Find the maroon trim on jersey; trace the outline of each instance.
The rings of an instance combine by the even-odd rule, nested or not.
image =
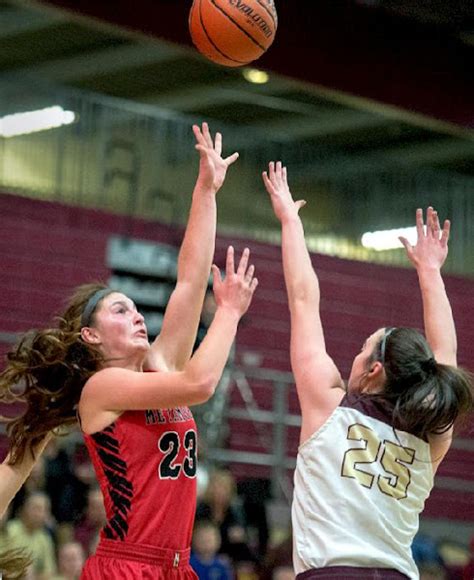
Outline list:
[[[368,568],[345,566],[333,566],[324,568],[309,570],[296,576],[296,580],[309,580],[315,578],[320,579],[329,579],[350,580],[354,579],[373,580],[406,580],[410,578],[397,570],[385,568]]]
[[[369,395],[357,393],[347,393],[343,398],[340,404],[341,407],[352,408],[366,415],[385,423],[390,426],[393,426],[393,419],[392,414],[393,410],[393,406],[389,404],[386,400],[380,397],[374,397]]]
[[[108,491],[113,507],[113,514],[103,530],[105,537],[111,540],[125,540],[128,532],[128,515],[131,508],[131,504],[133,497],[133,485],[127,478],[127,463],[121,458],[119,441],[115,438],[115,424],[112,424],[100,432],[91,435],[92,440],[95,442],[96,449],[103,471],[108,483]]]
[[[395,429],[404,430],[394,425],[393,414],[393,405],[384,398],[380,396],[377,396],[360,393],[346,393],[340,404],[341,407],[352,408],[364,414],[382,422]],[[420,435],[416,433],[410,433],[413,435],[421,439],[426,442],[428,442],[427,437],[420,437]]]

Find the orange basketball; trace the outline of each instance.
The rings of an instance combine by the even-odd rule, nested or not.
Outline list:
[[[214,62],[230,67],[236,67],[245,65],[259,58],[270,46],[274,39],[277,27],[277,15],[274,0],[193,0],[189,18],[189,28],[194,45],[201,53]]]

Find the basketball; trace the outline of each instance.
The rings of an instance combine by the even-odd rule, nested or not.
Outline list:
[[[274,39],[277,27],[277,15],[274,0],[194,0],[189,15],[189,27],[192,40],[197,49],[210,60],[219,64],[230,67],[237,67],[245,65],[259,58],[270,46]]]

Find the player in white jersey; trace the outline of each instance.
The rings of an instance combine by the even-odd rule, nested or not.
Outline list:
[[[416,268],[422,296],[426,338],[414,329],[400,327],[379,329],[369,336],[354,360],[346,389],[333,361],[327,353],[319,310],[320,298],[319,284],[305,243],[303,226],[298,213],[306,202],[293,200],[288,184],[286,168],[272,162],[263,177],[275,214],[281,223],[283,264],[291,317],[291,361],[302,413],[301,437],[294,480],[295,484],[292,512],[294,565],[298,580],[313,578],[414,579],[419,577],[409,549],[418,527],[418,518],[433,485],[433,475],[451,444],[454,421],[472,408],[472,387],[469,374],[456,367],[456,333],[451,310],[440,271],[448,253],[449,221],[441,229],[437,213],[428,207],[425,233],[422,210],[417,210],[416,220],[418,239],[414,248],[402,237],[408,257]]]

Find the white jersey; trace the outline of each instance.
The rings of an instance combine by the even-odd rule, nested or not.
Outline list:
[[[380,399],[349,394],[318,431],[300,446],[294,478],[295,485],[292,512],[294,564],[296,575],[312,569],[336,566],[395,569],[412,579],[420,578],[411,554],[412,540],[418,529],[419,515],[433,486],[433,474],[429,444],[416,436],[394,429],[391,424],[391,415]]]

